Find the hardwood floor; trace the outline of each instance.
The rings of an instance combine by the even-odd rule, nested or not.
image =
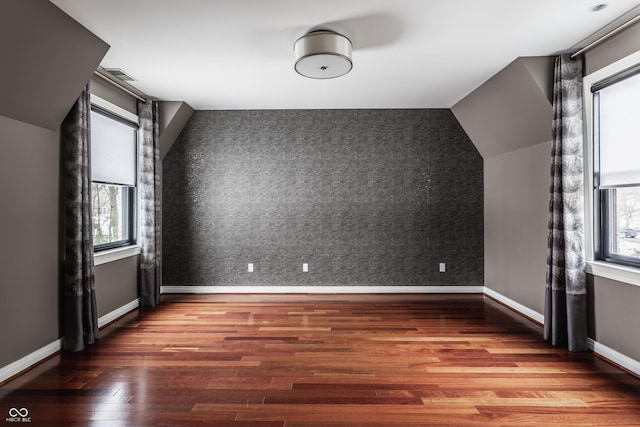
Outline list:
[[[554,426],[640,426],[640,380],[587,353],[575,354],[549,346],[541,338],[541,328],[481,295],[410,295],[165,295],[158,309],[135,311],[101,331],[101,340],[83,352],[56,356],[0,388],[0,410],[8,419],[10,408],[27,408],[32,425],[166,426],[199,425],[248,427],[343,426],[494,426],[517,425]]]

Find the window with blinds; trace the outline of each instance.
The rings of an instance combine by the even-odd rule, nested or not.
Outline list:
[[[594,180],[595,191],[594,200],[596,224],[600,241],[595,250],[599,259],[629,265],[640,266],[640,67],[636,67],[613,76],[593,86]]]
[[[126,120],[93,105],[91,113],[91,154],[92,198],[92,222],[94,249],[98,251],[134,244],[136,239],[136,220],[137,148],[137,124]]]

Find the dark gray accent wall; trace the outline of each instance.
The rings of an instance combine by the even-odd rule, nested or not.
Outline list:
[[[483,160],[449,109],[431,110],[334,110],[196,111],[163,161],[163,281],[165,286],[196,285],[483,285]],[[447,272],[439,273],[439,262],[446,262]],[[254,263],[254,273],[247,273],[247,263]],[[302,273],[302,263],[309,263],[309,273]]]

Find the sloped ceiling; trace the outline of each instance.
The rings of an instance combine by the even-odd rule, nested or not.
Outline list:
[[[551,128],[552,116],[551,95],[554,57],[531,57],[517,59],[452,107],[452,111],[483,157],[487,158],[551,140]]]
[[[57,129],[97,67],[109,48],[107,44],[48,1],[44,0],[2,0],[0,4],[0,50],[2,61],[0,69],[0,115],[49,129]]]
[[[166,155],[184,127],[195,111],[189,105],[184,102],[176,101],[165,101],[159,103],[160,148],[160,158],[163,159]]]

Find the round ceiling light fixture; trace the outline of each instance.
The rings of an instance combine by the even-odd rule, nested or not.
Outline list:
[[[333,31],[325,30],[311,31],[297,40],[294,45],[295,57],[295,69],[300,75],[311,78],[318,79],[329,79],[339,77],[348,73],[352,68],[352,45],[350,40],[346,37]]]

